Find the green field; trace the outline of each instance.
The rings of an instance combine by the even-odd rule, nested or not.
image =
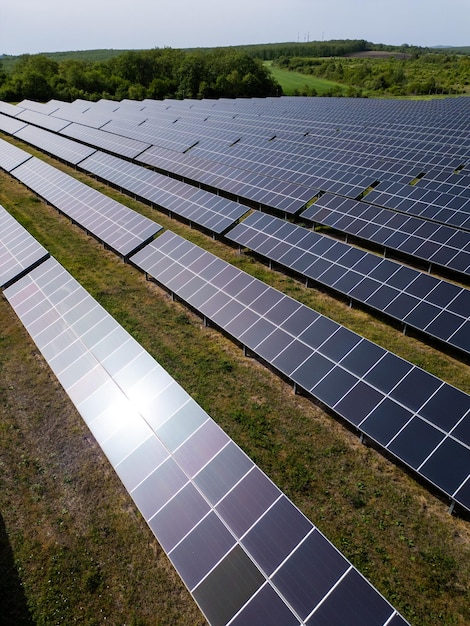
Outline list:
[[[283,90],[284,95],[288,96],[297,95],[305,90],[306,86],[310,90],[315,89],[317,95],[321,96],[327,94],[331,94],[332,90],[339,90],[338,95],[346,92],[347,87],[339,83],[299,73],[281,69],[272,66],[272,62],[268,61],[264,64],[270,71]]]

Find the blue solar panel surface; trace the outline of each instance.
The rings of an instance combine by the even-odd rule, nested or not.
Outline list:
[[[330,194],[325,194],[302,213],[301,217],[351,235],[360,239],[378,244],[385,248],[397,251],[410,257],[427,261],[433,266],[439,266],[459,273],[470,274],[470,233],[456,228],[374,206],[365,202],[346,199]]]
[[[171,232],[166,232],[130,259],[133,263],[247,348],[414,470],[468,509],[470,505],[466,492],[470,474],[470,442],[467,435],[470,416],[470,397],[433,376],[292,299]],[[444,416],[441,409],[444,402],[455,397],[455,412]]]
[[[446,343],[470,355],[470,291],[462,287],[368,252],[359,250],[347,244],[265,214],[255,212],[225,235],[228,239],[252,250],[277,263],[338,292],[366,305]]]

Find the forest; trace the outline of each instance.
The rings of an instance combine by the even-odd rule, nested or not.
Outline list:
[[[156,99],[267,97],[291,93],[280,80],[284,72],[306,77],[305,86],[295,91],[295,95],[315,96],[319,95],[363,97],[395,97],[470,93],[470,49],[429,49],[409,45],[391,46],[370,43],[364,40],[334,40],[317,42],[295,42],[221,48],[178,49],[158,48],[147,50],[103,50],[49,53],[16,57],[0,56],[0,100],[14,103],[26,98],[43,102],[53,98],[70,102],[78,98],[95,101],[102,98],[114,100],[151,98]],[[331,88],[319,92],[311,78],[330,82]],[[270,67],[277,71],[274,77]]]
[[[272,62],[276,67],[340,83],[348,88],[346,94],[352,96],[413,96],[447,94],[464,94],[470,92],[470,55],[449,54],[442,52],[430,52],[425,54],[415,54],[395,56],[345,57],[316,58],[312,57],[280,57]],[[310,89],[304,95],[316,95]],[[332,95],[342,95],[340,90]]]
[[[146,98],[158,99],[169,98],[212,98],[263,97],[281,95],[281,89],[262,62],[246,53],[232,48],[218,50],[189,52],[168,48],[137,51],[127,51],[102,61],[92,61],[70,58],[59,61],[48,55],[22,55],[8,72],[0,67],[0,101],[16,102],[26,98],[38,101],[47,101],[53,98],[65,101],[72,101],[78,98],[96,101],[102,98],[120,100],[127,98],[138,100]]]

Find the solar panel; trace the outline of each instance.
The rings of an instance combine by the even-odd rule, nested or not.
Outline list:
[[[186,135],[179,132],[178,128],[170,127],[163,128],[154,126],[146,121],[144,121],[136,127],[135,123],[131,125],[131,132],[129,123],[126,123],[121,120],[113,120],[104,126],[102,130],[120,135],[143,141],[166,149],[178,151],[183,153],[192,148],[198,141],[197,139],[191,139]]]
[[[456,312],[454,302],[470,302],[470,291],[461,287],[368,252],[362,251],[347,244],[265,214],[254,212],[225,235],[228,239],[256,252],[286,268],[292,269],[301,275],[348,297],[352,301],[360,302],[422,332],[426,335],[436,338],[470,355],[470,323],[468,312]]]
[[[99,240],[125,258],[150,240],[162,227],[158,224],[91,188],[52,166],[32,156],[26,163],[15,168],[13,174],[17,179]]]
[[[32,155],[13,145],[2,139],[0,139],[0,167],[7,172],[10,172],[24,162],[32,158]]]
[[[0,288],[4,288],[26,273],[31,269],[46,259],[49,255],[47,251],[0,205]]]
[[[215,233],[222,233],[248,211],[247,207],[233,201],[221,197],[161,174],[149,170],[136,164],[130,163],[113,156],[99,152],[80,163],[80,168],[87,172],[91,173],[129,193],[169,211],[172,215],[176,215],[184,218]]]
[[[106,151],[119,154],[121,156],[129,158],[134,158],[149,147],[148,143],[126,138],[112,133],[108,133],[102,130],[87,127],[76,123],[73,123],[63,129],[62,134],[73,139],[75,139],[93,147],[99,148]]]
[[[449,225],[461,229],[470,230],[470,199],[462,196],[436,192],[427,189],[409,185],[404,185],[397,183],[382,183],[366,195],[364,200],[369,203],[393,209],[397,211],[421,217],[421,218]]]
[[[66,138],[43,129],[31,126],[28,126],[15,132],[16,137],[70,164],[76,165],[81,161],[95,152],[95,149],[70,140]]]
[[[301,214],[302,218],[331,227],[338,231],[350,234],[360,239],[376,243],[387,249],[395,250],[408,256],[427,261],[431,266],[436,265],[450,270],[468,275],[470,271],[470,234],[447,225],[426,221],[420,218],[398,213],[389,209],[384,209],[358,201],[348,200],[329,194],[324,194]]]
[[[3,114],[10,116],[15,116],[25,109],[24,108],[19,106],[8,103],[1,101],[0,102],[0,112]]]
[[[27,123],[7,116],[0,112],[0,130],[9,134],[13,134],[19,130],[27,125]]]
[[[23,99],[17,106],[27,110],[36,112],[46,116],[58,109],[59,105],[56,100],[51,100],[50,102],[46,103],[37,102],[29,99]]]
[[[32,110],[24,110],[17,115],[15,119],[21,120],[25,122],[30,123],[55,132],[60,131],[71,123],[51,116]]]
[[[216,163],[196,157],[192,157],[190,153],[181,155],[153,146],[137,157],[137,161],[180,176],[195,183],[204,185],[212,189],[219,189],[234,196],[256,202],[263,206],[268,206],[290,214],[298,212],[310,200],[317,194],[318,190],[303,186],[281,181],[251,172],[238,169],[231,166]]]
[[[470,449],[459,433],[463,433],[470,419],[470,397],[429,374],[292,299],[171,232],[165,232],[129,260],[250,351],[343,418],[358,430],[468,509],[470,502],[463,487],[469,479]],[[432,398],[448,394],[458,396],[460,408],[453,412],[449,423],[444,423],[440,412],[432,402]],[[445,458],[447,464],[441,475],[430,461],[448,439],[460,453]],[[416,425],[436,436],[425,443],[414,433]],[[399,441],[421,453],[418,461],[409,458]],[[403,416],[388,427],[390,413]],[[386,372],[386,379],[377,375],[383,368]],[[385,434],[381,429],[385,423],[388,428]],[[447,473],[454,477],[447,482]],[[434,473],[427,472],[432,465]]]
[[[63,102],[58,109],[51,113],[52,117],[63,119],[69,122],[74,122],[83,126],[89,127],[97,129],[100,128],[110,121],[109,112],[99,113],[93,111],[89,104],[84,110],[67,106]]]
[[[5,295],[91,431],[210,624],[217,626],[229,623],[310,624],[335,610],[329,598],[333,593],[338,604],[351,599],[359,623],[374,626],[384,625],[397,618],[406,623],[387,602],[169,375],[52,257],[4,291]]]

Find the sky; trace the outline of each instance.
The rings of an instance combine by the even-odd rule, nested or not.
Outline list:
[[[222,0],[15,0],[2,2],[0,9],[0,54],[16,55],[30,53],[96,49],[129,49],[214,47],[247,44],[340,39],[364,39],[371,42],[398,45],[405,43],[422,46],[470,46],[470,0],[235,0],[227,3]]]

